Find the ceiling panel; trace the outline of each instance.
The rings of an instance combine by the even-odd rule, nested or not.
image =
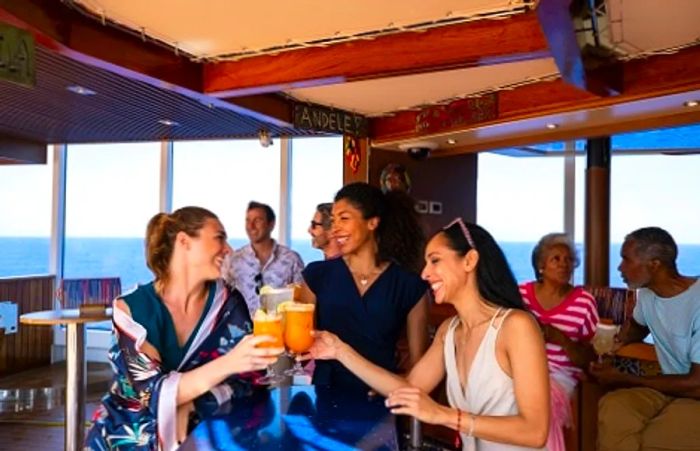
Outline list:
[[[38,47],[36,52],[37,83],[33,89],[0,80],[0,99],[2,103],[0,118],[0,133],[46,143],[59,142],[100,142],[137,141],[168,139],[200,139],[238,137],[255,137],[261,128],[266,128],[274,135],[307,135],[302,131],[274,126],[228,110],[208,106],[188,97],[86,65]],[[65,89],[74,84],[94,91],[95,95],[80,95]],[[177,126],[161,125],[160,120],[177,121]]]
[[[289,1],[269,0],[247,1],[215,0],[180,0],[176,2],[169,0],[128,1],[117,0],[75,0],[98,17],[104,17],[177,47],[193,55],[209,57],[264,49],[391,28],[399,28],[424,23],[455,20],[461,17],[475,17],[486,14],[521,10],[533,2],[529,0],[381,0],[355,0],[351,1],[303,0]]]
[[[556,77],[559,73],[553,59],[547,58],[536,60],[473,68],[396,77],[291,90],[286,93],[299,100],[313,102],[333,106],[371,116],[377,116],[391,112],[409,109],[423,105],[429,105],[475,93],[498,89],[518,83],[526,83],[530,80]]]
[[[614,45],[629,55],[635,55],[695,43],[700,43],[700,27],[697,22],[700,17],[700,0],[607,0],[607,6],[610,38]]]

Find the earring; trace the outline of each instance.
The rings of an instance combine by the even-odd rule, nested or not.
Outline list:
[[[539,271],[540,274],[544,273],[543,272],[543,268],[540,268]]]

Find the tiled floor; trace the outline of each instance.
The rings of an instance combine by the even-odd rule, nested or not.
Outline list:
[[[30,449],[53,450],[62,450],[64,437],[64,408],[62,399],[54,399],[55,403],[50,409],[45,409],[43,405],[37,405],[33,411],[17,412],[7,412],[14,408],[7,404],[0,406],[4,411],[0,413],[0,444],[3,451],[17,451]],[[56,387],[59,395],[65,383],[65,365],[57,364],[49,367],[37,369],[0,379],[0,389],[18,388]],[[107,389],[111,373],[108,364],[90,364],[88,368],[88,393],[85,411],[87,421],[91,418],[94,411],[97,407],[99,399]]]

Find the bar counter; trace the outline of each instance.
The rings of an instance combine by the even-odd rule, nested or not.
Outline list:
[[[344,451],[356,449],[367,450],[398,450],[398,440],[395,418],[384,405],[384,398],[379,396],[369,397],[363,393],[345,393],[325,386],[291,386],[262,390],[250,398],[237,399],[224,406],[220,412],[200,422],[181,446],[180,450],[284,450],[323,449]]]

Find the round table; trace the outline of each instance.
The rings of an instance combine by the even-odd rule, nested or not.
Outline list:
[[[85,402],[86,380],[85,341],[85,323],[104,321],[112,318],[111,307],[103,311],[81,315],[78,309],[51,310],[28,313],[20,316],[20,324],[45,326],[66,325],[66,367],[67,371],[65,409],[65,422],[64,449],[72,451],[81,450],[83,446],[85,427]]]

